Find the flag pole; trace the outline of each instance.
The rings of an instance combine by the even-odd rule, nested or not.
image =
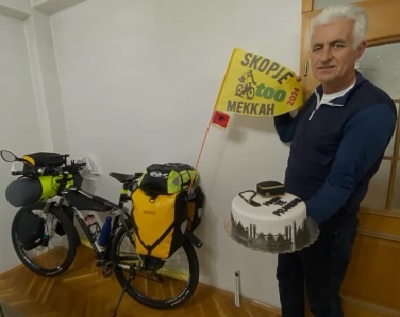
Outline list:
[[[228,66],[227,70],[224,75],[223,79],[220,86],[216,102],[215,103],[212,115],[210,119],[206,130],[203,139],[197,159],[195,166],[195,173],[197,173],[198,167],[202,153],[207,136],[212,123],[213,123],[213,120],[221,93],[223,87],[226,79],[226,77],[230,67],[233,60],[233,56],[236,50],[237,49],[233,49]],[[196,179],[197,175],[195,175],[195,177],[191,180],[188,191],[190,194],[190,191],[193,185],[194,180]]]
[[[197,172],[199,163],[202,153],[207,136],[212,123],[215,112],[218,102],[222,87],[225,81],[226,75],[225,73],[221,84],[216,102],[214,106],[213,112],[211,117],[210,119],[204,135],[203,138],[200,149],[197,159],[194,169],[195,169],[195,174],[199,173]],[[188,193],[190,193],[194,181],[197,177],[197,175],[194,175],[193,179],[191,179],[188,190]]]

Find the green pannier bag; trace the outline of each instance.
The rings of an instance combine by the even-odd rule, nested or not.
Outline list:
[[[181,163],[167,163],[165,164],[153,164],[149,166],[138,181],[138,187],[149,193],[158,194],[173,194],[188,189],[189,185],[193,190],[197,186],[199,179],[199,175],[198,171],[189,165]]]

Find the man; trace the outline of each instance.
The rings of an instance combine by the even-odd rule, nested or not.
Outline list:
[[[320,83],[315,92],[306,102],[295,118],[287,114],[274,118],[275,126],[282,142],[292,142],[285,177],[285,184],[287,192],[295,194],[305,201],[308,215],[319,224],[320,234],[317,241],[309,247],[294,253],[279,255],[277,272],[282,310],[282,317],[304,317],[304,285],[307,292],[311,310],[316,317],[343,317],[339,292],[351,256],[352,246],[356,234],[357,214],[361,202],[365,196],[369,181],[379,168],[385,149],[396,127],[396,106],[386,93],[374,86],[354,69],[355,63],[362,55],[366,47],[365,37],[367,29],[367,18],[363,9],[355,6],[339,6],[326,8],[312,21],[310,55],[313,73]]]

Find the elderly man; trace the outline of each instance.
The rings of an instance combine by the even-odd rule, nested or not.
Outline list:
[[[312,22],[310,52],[313,75],[321,82],[294,119],[288,113],[274,118],[276,128],[282,142],[291,142],[290,151],[285,177],[285,185],[287,192],[297,195],[306,202],[307,214],[318,223],[320,231],[319,239],[311,246],[294,253],[279,255],[277,273],[283,317],[304,317],[304,289],[306,289],[311,310],[316,317],[343,317],[339,291],[350,260],[353,242],[356,235],[357,213],[361,202],[365,197],[370,179],[378,170],[386,147],[394,132],[397,118],[395,105],[387,94],[373,85],[355,70],[355,63],[362,55],[366,47],[367,15],[361,7],[353,6],[337,6],[324,9]]]

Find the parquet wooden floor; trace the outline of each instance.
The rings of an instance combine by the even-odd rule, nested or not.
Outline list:
[[[49,278],[41,277],[36,275],[21,265],[14,269],[0,275],[0,301],[7,305],[22,317],[112,317],[117,302],[121,292],[121,288],[115,277],[103,278],[100,271],[95,264],[94,253],[89,249],[80,245],[75,261],[68,271],[61,276]],[[189,301],[180,307],[169,310],[155,310],[142,305],[134,301],[129,295],[125,294],[118,311],[117,317],[162,317],[166,316],[183,317],[279,317],[279,310],[257,304],[250,300],[241,298],[241,307],[235,307],[233,294],[205,285],[200,284],[195,293]]]

